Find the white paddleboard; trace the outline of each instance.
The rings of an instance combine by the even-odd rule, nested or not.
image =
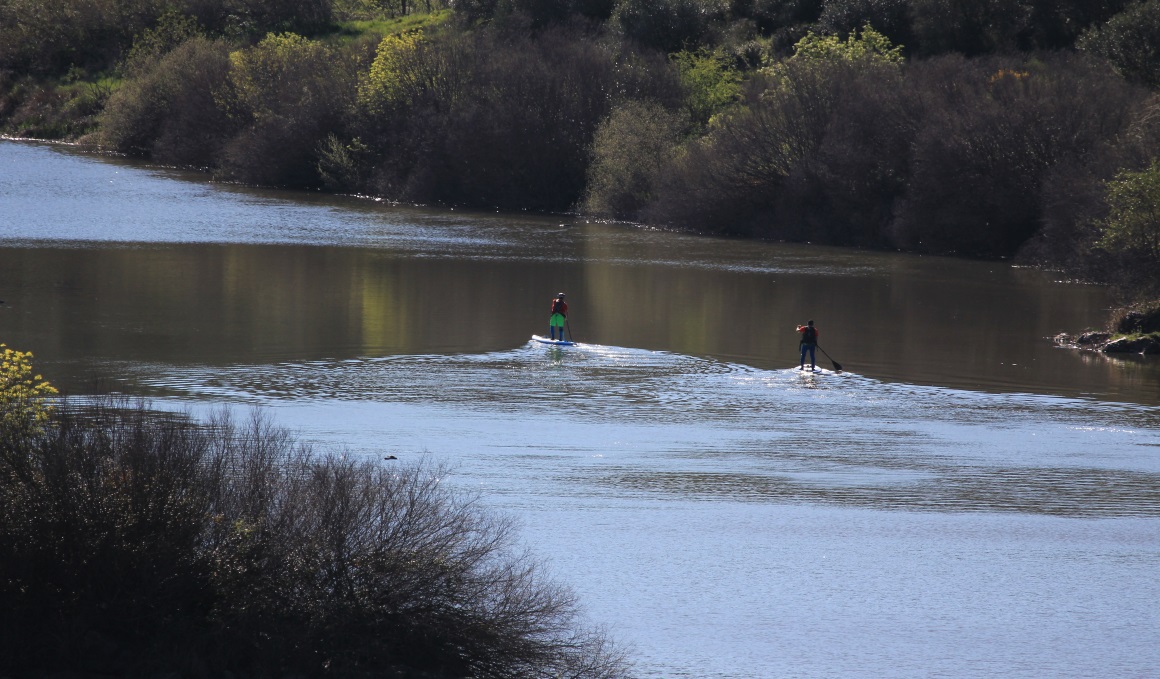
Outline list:
[[[532,340],[539,343],[561,346],[573,346],[577,343],[571,341],[561,340],[555,340],[536,335],[532,335]]]
[[[811,369],[809,366],[807,366],[803,368],[794,368],[793,370],[796,372],[800,372],[804,374],[826,374],[832,372],[819,367]]]

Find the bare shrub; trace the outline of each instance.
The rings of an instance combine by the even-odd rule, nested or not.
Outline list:
[[[582,627],[573,595],[545,578],[542,565],[516,546],[511,523],[482,509],[477,499],[447,489],[445,468],[424,464],[398,468],[338,455],[316,455],[257,411],[242,424],[221,413],[202,425],[184,416],[152,413],[142,404],[107,402],[81,409],[63,408],[39,436],[0,437],[0,596],[3,625],[0,650],[18,675],[49,671],[101,672],[110,674],[240,672],[256,676],[300,676],[624,677],[625,661],[600,632]]]

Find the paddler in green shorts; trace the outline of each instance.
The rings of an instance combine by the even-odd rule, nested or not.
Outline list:
[[[565,327],[568,307],[565,298],[565,293],[560,292],[552,302],[551,308],[550,325],[550,335],[552,340],[556,340],[556,332],[558,327],[560,341],[565,341]]]

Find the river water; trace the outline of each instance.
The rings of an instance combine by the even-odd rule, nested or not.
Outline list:
[[[84,156],[65,148],[0,141],[0,342],[33,352],[44,375],[73,395],[117,390],[197,413],[216,406],[260,405],[306,440],[359,455],[434,458],[455,466],[452,483],[480,491],[489,505],[520,520],[523,538],[581,598],[591,619],[629,647],[642,677],[1160,677],[1160,363],[1056,349],[1050,336],[1102,324],[1110,301],[1105,290],[998,263],[696,237],[574,219],[392,206],[366,199],[248,189],[208,183],[203,176]],[[545,334],[549,301],[561,289],[568,293],[575,347],[560,349],[529,343],[531,334]],[[820,331],[819,374],[798,374],[794,325],[814,318]]]

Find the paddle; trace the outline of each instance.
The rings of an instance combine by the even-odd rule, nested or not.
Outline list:
[[[818,345],[815,344],[816,348],[822,351],[823,354],[830,360],[833,365],[834,371],[838,373],[842,372],[842,366],[836,361],[830,357],[828,353]]]
[[[571,340],[574,344],[576,341],[576,339],[571,331],[569,321],[566,316],[565,323],[568,335],[568,337],[572,338]]]

